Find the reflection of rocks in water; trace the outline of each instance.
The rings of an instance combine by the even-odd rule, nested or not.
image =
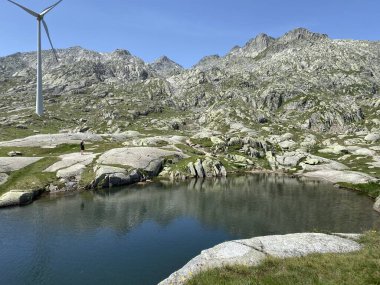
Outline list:
[[[40,207],[41,211],[52,212],[47,215],[57,217],[46,222],[60,223],[64,226],[69,226],[68,230],[74,228],[79,231],[96,228],[110,228],[122,232],[126,232],[146,221],[153,221],[162,226],[166,226],[175,219],[186,216],[195,218],[208,227],[223,230],[237,237],[249,237],[268,234],[310,231],[314,229],[341,232],[356,232],[374,227],[380,228],[380,218],[377,213],[371,211],[372,201],[355,193],[342,190],[335,189],[329,184],[319,181],[301,181],[281,175],[266,174],[213,179],[195,179],[185,182],[176,182],[169,184],[167,182],[144,185],[137,185],[122,189],[95,193],[83,193],[79,196],[71,196],[49,202]]]

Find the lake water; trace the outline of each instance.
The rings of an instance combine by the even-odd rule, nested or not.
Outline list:
[[[231,239],[248,238],[256,236],[310,231],[359,232],[373,228],[380,229],[380,215],[372,210],[373,201],[354,192],[337,189],[327,183],[314,181],[301,181],[278,175],[260,174],[215,180],[193,180],[174,184],[158,182],[145,185],[136,185],[121,189],[96,193],[87,192],[56,198],[45,197],[26,207],[0,210],[0,284],[156,284],[181,267],[202,250]]]

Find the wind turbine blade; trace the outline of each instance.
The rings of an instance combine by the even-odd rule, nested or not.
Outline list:
[[[13,1],[9,0],[8,1],[10,2],[24,10],[30,14],[38,18],[40,15],[37,13],[17,3]]]
[[[43,24],[47,35],[52,49],[54,55],[57,62],[58,62],[58,57],[56,51],[53,46],[50,36],[48,29],[48,27],[44,19],[42,19]]]
[[[51,6],[50,6],[41,12],[41,16],[43,16],[49,12],[50,11],[61,2],[64,0],[61,0],[59,1],[55,4]]]

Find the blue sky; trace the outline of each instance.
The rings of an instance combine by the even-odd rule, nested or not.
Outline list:
[[[326,33],[333,38],[380,40],[380,1],[374,0],[228,0],[108,0],[62,0],[64,1],[45,17],[56,48],[64,48],[77,45],[93,50],[106,52],[121,48],[126,49],[149,63],[161,55],[166,55],[187,68],[204,56],[214,54],[225,55],[234,45],[243,45],[251,38],[262,32],[277,37],[294,28],[304,27],[316,32]],[[0,57],[20,51],[32,51],[36,49],[36,21],[27,13],[5,0],[0,0]],[[58,0],[15,0],[35,11],[40,11]],[[47,38],[43,36],[43,48],[49,48]]]

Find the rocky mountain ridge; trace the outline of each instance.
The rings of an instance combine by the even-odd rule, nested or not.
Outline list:
[[[107,132],[122,131],[133,124],[156,129],[181,129],[188,131],[207,128],[214,131],[233,132],[238,129],[259,133],[263,132],[262,127],[286,129],[290,127],[322,133],[341,133],[377,129],[379,125],[376,119],[379,114],[380,97],[379,93],[380,79],[380,42],[329,39],[327,35],[314,33],[300,27],[276,39],[261,33],[242,47],[236,47],[224,56],[209,56],[202,59],[192,68],[185,69],[165,56],[152,63],[146,63],[126,50],[116,50],[110,53],[100,53],[75,47],[58,51],[60,62],[55,64],[52,52],[43,51],[44,78],[43,77],[47,116],[55,116],[65,121],[68,117],[85,120],[84,127],[96,132]],[[0,96],[3,102],[0,107],[4,115],[0,120],[3,126],[15,126],[24,120],[13,120],[11,114],[17,117],[18,109],[25,110],[32,116],[35,87],[35,53],[17,53],[0,59]],[[106,124],[99,124],[90,118],[102,116]],[[171,114],[163,119],[158,118],[163,111]],[[147,120],[148,114],[156,114],[153,119]],[[69,114],[60,113],[62,105]],[[62,126],[51,126],[58,131]],[[66,127],[71,128],[70,122]]]

